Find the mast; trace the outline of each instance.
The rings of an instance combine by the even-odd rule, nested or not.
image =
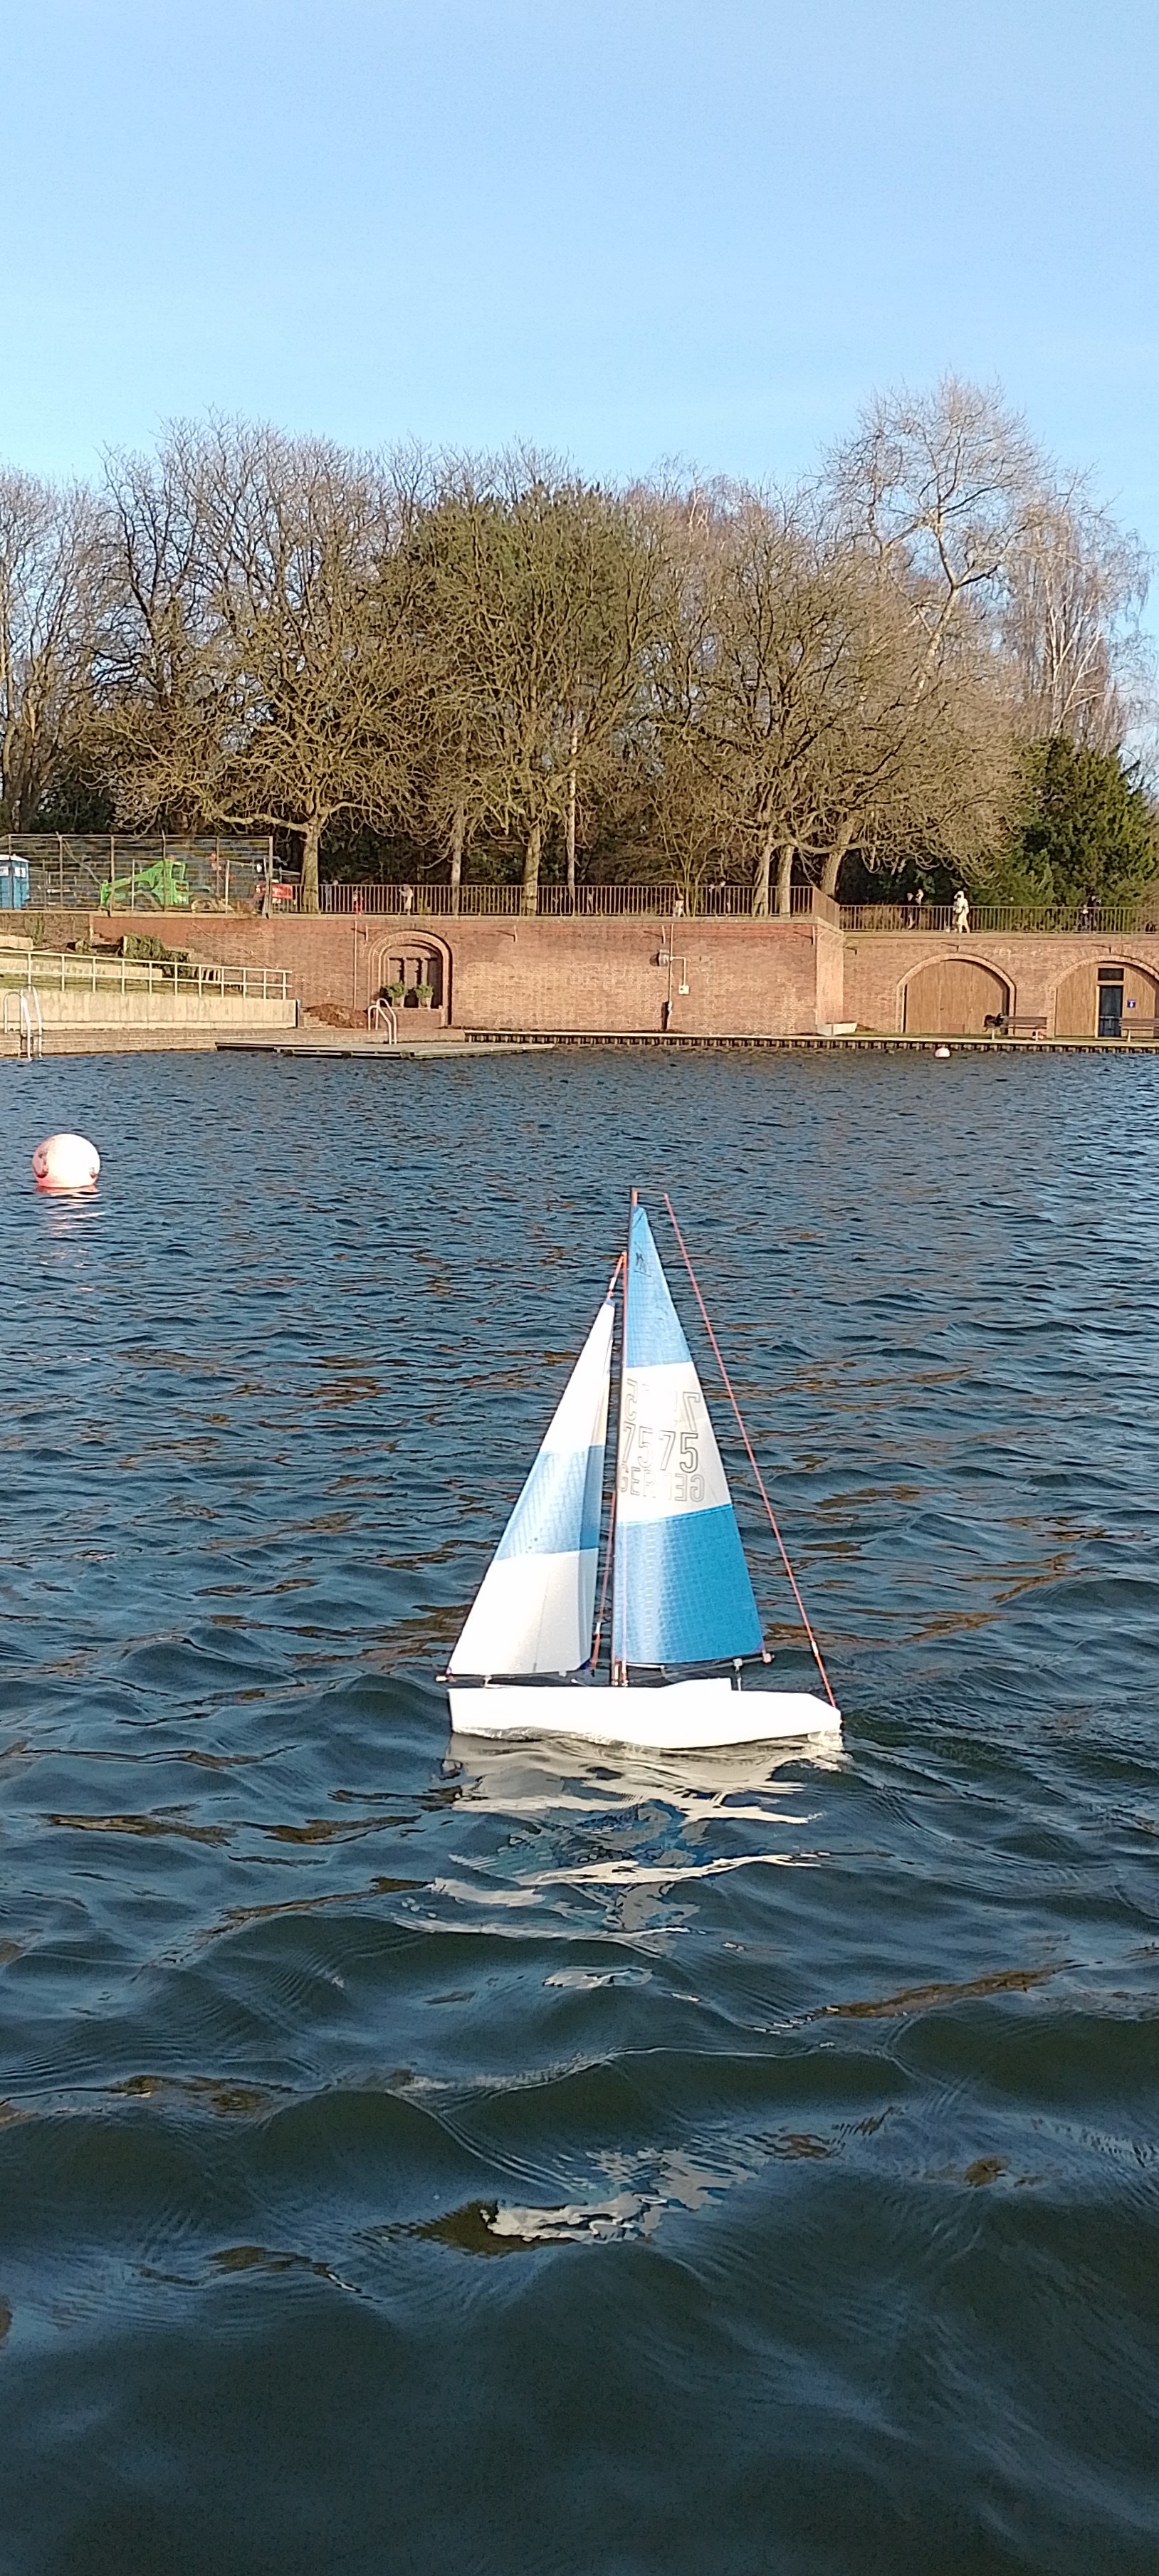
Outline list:
[[[589,1662],[589,1668],[593,1678],[597,1673],[606,1612],[614,1607],[610,1599],[615,1547],[617,1504],[616,1484],[614,1476],[609,1498],[608,1528],[602,1578],[598,1588],[598,1596]],[[626,1268],[625,1254],[617,1255],[607,1293],[608,1300],[613,1299]],[[612,1665],[614,1649],[614,1630],[609,1631],[609,1672]],[[609,1348],[609,1372],[612,1353]]]
[[[626,1656],[627,1628],[627,1600],[620,1595],[627,1589],[617,1581],[614,1534],[626,1421],[629,1286],[631,1259],[632,1225],[639,1197],[635,1187],[630,1193],[627,1245],[623,1261],[621,1368],[615,1468],[613,1484],[612,1595],[610,1682],[612,1686],[626,1686],[628,1679]],[[626,1652],[617,1660],[615,1649],[618,1632]]]

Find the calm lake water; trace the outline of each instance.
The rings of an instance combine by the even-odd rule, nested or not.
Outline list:
[[[0,1099],[5,1375],[0,1655],[0,2557],[10,2576],[587,2576],[1153,2576],[1159,2560],[1158,1064],[1104,1059],[831,1060],[609,1056],[394,1066],[171,1057],[5,1066]],[[693,1761],[449,1747],[438,1669],[610,1271],[630,1182],[675,1197],[847,1714],[840,1757]],[[737,1499],[781,1683],[808,1681],[790,1598],[738,1469]],[[94,1200],[39,1199],[27,1163],[41,1134],[79,1126],[106,1158]]]

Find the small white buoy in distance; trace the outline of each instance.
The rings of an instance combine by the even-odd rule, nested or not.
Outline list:
[[[945,1045],[939,1045],[934,1051],[935,1059],[947,1061],[951,1059],[951,1051],[949,1047]]]
[[[63,1133],[50,1136],[39,1144],[32,1157],[32,1168],[37,1187],[48,1192],[85,1191],[94,1189],[101,1166],[99,1152],[89,1140],[76,1134]]]

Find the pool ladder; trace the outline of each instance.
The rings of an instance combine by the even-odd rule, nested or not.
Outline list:
[[[10,1007],[15,1001],[18,1011],[17,1027],[19,1039],[18,1055],[30,1061],[43,1056],[44,1025],[39,992],[32,984],[20,989],[18,993],[5,993],[3,997],[3,1011],[2,1034],[7,1035],[13,1033],[9,1015]]]

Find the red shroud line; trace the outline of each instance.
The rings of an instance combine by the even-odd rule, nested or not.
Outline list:
[[[838,1707],[814,1631],[808,1617],[792,1566],[749,1437],[670,1198],[665,1192],[665,1206],[692,1285],[697,1302],[767,1515],[770,1522],[806,1633],[831,1706]]]

